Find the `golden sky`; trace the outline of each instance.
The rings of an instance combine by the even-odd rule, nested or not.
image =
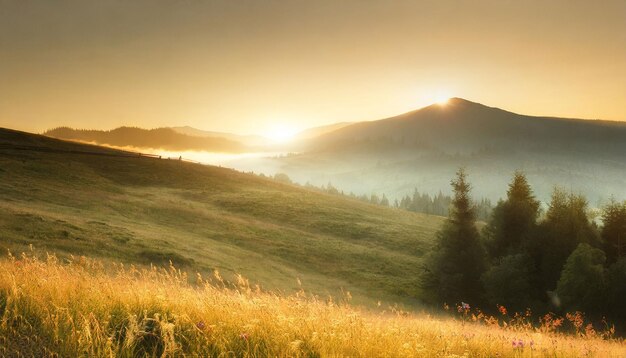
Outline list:
[[[456,96],[526,114],[626,120],[626,1],[531,0],[431,1],[315,0],[269,1],[133,0],[0,0],[0,126],[38,132],[61,125],[83,128],[109,129],[123,125],[146,127],[189,125],[202,129],[264,134],[270,126],[281,125],[297,129],[336,122],[379,119],[428,105],[441,96]]]

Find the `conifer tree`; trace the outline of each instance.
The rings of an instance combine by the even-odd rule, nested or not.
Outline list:
[[[389,201],[385,194],[383,194],[381,199],[380,201],[380,205],[385,206],[389,206]]]
[[[622,257],[626,257],[626,201],[623,203],[619,203],[612,199],[610,203],[604,207],[602,216],[603,226],[601,232],[601,236],[608,263],[611,264],[617,261]]]
[[[490,221],[483,231],[486,240],[487,248],[492,258],[496,258],[501,256],[519,253],[526,250],[532,235],[536,233],[537,220],[539,213],[539,201],[535,199],[531,188],[525,176],[522,172],[518,171],[514,173],[513,179],[509,186],[506,200],[500,201],[494,209]]]
[[[436,246],[427,262],[423,283],[424,287],[431,293],[432,300],[436,302],[458,303],[462,301],[476,303],[481,303],[483,296],[480,279],[485,269],[485,252],[480,240],[475,221],[475,214],[470,195],[470,185],[467,180],[467,174],[460,168],[451,184],[454,192],[451,209],[448,218],[437,235]]]
[[[583,311],[587,313],[591,313],[602,314],[606,309],[605,305],[606,299],[606,270],[604,266],[606,260],[604,252],[585,243],[578,244],[578,246],[567,259],[558,282],[556,290],[563,306],[565,310],[578,311]]]
[[[541,290],[554,290],[560,273],[567,259],[580,243],[586,243],[595,247],[599,246],[596,230],[588,218],[587,209],[587,201],[583,196],[565,192],[557,188],[553,192],[551,201],[545,219],[540,226],[541,233],[537,245],[537,253],[535,257],[540,261],[540,273],[543,283]]]

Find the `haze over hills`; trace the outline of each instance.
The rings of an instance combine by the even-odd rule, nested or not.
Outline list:
[[[265,158],[258,156],[228,159],[218,164],[246,171],[269,174],[284,172],[297,182],[321,186],[329,183],[341,190],[361,195],[386,194],[392,201],[413,192],[415,188],[432,195],[440,192],[449,193],[447,178],[451,178],[458,167],[466,166],[474,185],[474,196],[498,200],[503,194],[512,173],[518,169],[526,172],[539,198],[546,202],[555,185],[586,195],[593,207],[613,195],[618,199],[626,199],[626,123],[522,115],[458,98],[453,98],[444,104],[436,104],[394,117],[375,121],[351,123],[344,122],[308,129],[294,136],[293,141],[276,144],[261,136],[243,136],[222,132],[204,131],[189,127],[178,127],[147,130],[125,127],[110,131],[80,131],[62,128],[46,132],[48,136],[118,146],[129,146],[184,151],[228,152],[232,153],[255,152],[292,153],[288,155]]]
[[[162,149],[172,151],[181,151],[190,150],[235,153],[250,151],[250,148],[243,144],[232,139],[219,136],[209,136],[211,135],[199,136],[182,133],[171,128],[144,129],[133,127],[122,127],[107,131],[99,130],[90,130],[74,129],[67,127],[59,127],[42,133],[47,136],[62,139],[86,142],[119,147],[128,147]]]
[[[231,133],[215,131],[207,131],[199,129],[189,126],[182,126],[180,127],[170,127],[176,132],[190,136],[201,137],[212,137],[223,138],[245,144],[249,146],[253,146],[268,145],[268,139],[264,137],[257,135],[240,135]]]
[[[333,124],[310,128],[297,133],[288,141],[277,143],[269,138],[259,135],[242,135],[226,132],[202,130],[188,126],[168,127],[152,129],[145,129],[134,127],[121,127],[111,130],[95,130],[75,129],[67,127],[59,127],[45,131],[44,135],[55,138],[120,147],[130,147],[150,149],[162,149],[170,151],[199,151],[225,153],[257,152],[283,150],[290,151],[302,147],[302,142],[344,127],[352,124],[347,122]]]
[[[305,140],[315,138],[320,136],[326,134],[336,131],[340,129],[354,124],[353,122],[342,122],[338,123],[316,127],[310,128],[296,134],[295,139],[301,140]]]
[[[358,194],[385,193],[392,198],[411,193],[415,187],[431,194],[449,190],[447,181],[461,165],[467,167],[477,196],[496,200],[502,196],[513,171],[520,169],[526,172],[539,197],[546,202],[555,184],[585,194],[593,204],[614,194],[618,199],[626,198],[626,123],[602,121],[526,116],[472,102],[459,98],[453,98],[443,105],[437,104],[383,120],[356,123],[309,140],[301,153],[282,158],[240,162],[241,168],[256,171],[285,172],[296,181],[322,185],[329,182],[345,191],[353,191]]]

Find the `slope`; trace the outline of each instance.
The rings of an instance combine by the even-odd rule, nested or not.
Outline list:
[[[371,302],[378,299],[409,302],[420,294],[417,286],[420,258],[429,248],[433,236],[443,219],[373,206],[336,196],[322,194],[222,168],[146,157],[99,147],[67,142],[26,133],[2,129],[0,135],[0,249],[25,250],[30,243],[40,250],[49,250],[63,254],[86,255],[132,263],[152,263],[165,264],[170,260],[176,265],[206,273],[216,269],[231,277],[236,271],[267,288],[286,290],[298,289],[296,277],[301,279],[306,289],[322,294],[336,294],[343,289],[352,291],[356,302]]]

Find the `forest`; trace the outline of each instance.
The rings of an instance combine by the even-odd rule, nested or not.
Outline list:
[[[435,247],[426,260],[422,282],[426,300],[434,305],[447,304],[470,304],[488,311],[534,312],[544,314],[564,314],[575,312],[597,322],[611,322],[623,324],[626,320],[626,308],[623,303],[626,295],[626,202],[611,201],[603,207],[598,219],[592,216],[584,196],[555,187],[546,213],[541,213],[540,206],[524,173],[517,171],[513,176],[505,198],[497,203],[487,224],[480,230],[476,224],[476,211],[471,199],[471,186],[466,171],[461,168],[451,183],[454,193],[448,218],[436,236]]]

